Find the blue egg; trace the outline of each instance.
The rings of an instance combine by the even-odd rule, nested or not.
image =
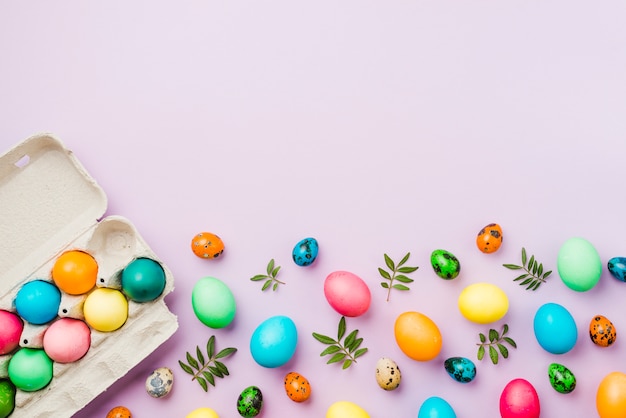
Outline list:
[[[271,368],[279,367],[287,363],[293,356],[295,352],[297,344],[297,330],[293,321],[288,317],[279,315],[271,317],[262,322],[255,330],[250,339],[250,349],[253,359],[260,365],[264,367]]]
[[[300,266],[307,266],[313,263],[317,257],[319,249],[317,239],[308,237],[302,240],[297,243],[294,247],[292,253],[292,257],[295,263]]]
[[[626,283],[626,257],[613,257],[608,262],[608,269],[612,276],[618,280]]]
[[[454,410],[448,402],[441,398],[436,396],[434,396],[425,400],[421,406],[419,410],[417,418],[456,418],[456,414]]]
[[[47,323],[54,319],[57,316],[61,300],[61,291],[53,284],[43,280],[34,280],[23,285],[18,292],[14,302],[17,312],[23,319],[32,324],[39,325]]]
[[[476,367],[474,363],[470,360],[466,358],[462,357],[452,357],[445,360],[444,366],[448,374],[455,380],[461,383],[469,383],[475,378],[476,374]]]
[[[536,313],[534,319],[534,332],[537,340],[541,347],[550,353],[555,354],[563,354],[568,352],[575,346],[577,339],[577,326],[570,312],[564,307],[555,303],[546,303],[539,308]]]

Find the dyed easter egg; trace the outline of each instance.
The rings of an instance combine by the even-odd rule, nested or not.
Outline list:
[[[297,344],[297,330],[293,321],[288,317],[279,315],[271,317],[262,322],[255,330],[252,335],[250,341],[250,350],[253,358],[259,365],[269,368],[273,368],[281,366],[285,364],[291,359],[295,352]]]
[[[484,253],[493,253],[497,251],[500,247],[502,243],[503,239],[502,230],[499,224],[494,223],[490,223],[483,228],[478,232],[476,240],[476,244],[479,250]]]
[[[191,413],[187,414],[185,418],[219,418],[218,414],[212,409],[211,408],[201,407],[203,408],[198,408],[192,411]]]
[[[150,396],[154,398],[161,398],[167,396],[171,392],[174,381],[174,376],[172,370],[166,367],[160,367],[153,371],[146,380],[145,385],[145,389]]]
[[[574,375],[568,368],[561,364],[555,363],[551,363],[548,368],[548,374],[549,380],[551,385],[557,392],[565,394],[572,392],[576,386],[576,379]]]
[[[224,244],[220,237],[210,232],[201,232],[194,236],[191,242],[191,248],[193,253],[197,256],[204,259],[214,259],[219,257],[223,252],[225,248]]]
[[[401,314],[397,317],[394,326],[394,333],[396,341],[401,351],[410,358],[419,361],[428,361],[433,359],[438,355],[441,350],[442,344],[442,338],[440,330],[434,322],[428,317],[421,313],[409,311]]]
[[[98,270],[98,265],[93,256],[83,251],[77,250],[71,250],[63,253],[56,259],[51,272],[52,278],[57,287],[63,291],[71,295],[78,295],[86,293],[94,287],[96,283]]]
[[[15,406],[16,389],[12,382],[3,378],[0,382],[0,418],[5,418],[9,416],[14,411]]]
[[[345,271],[336,271],[329,274],[325,280],[324,285],[324,293],[328,302],[339,314],[350,317],[356,317],[365,313],[369,308],[371,300],[371,293],[369,288],[365,282],[355,274]]]
[[[456,414],[451,405],[446,401],[442,398],[435,396],[426,399],[422,404],[418,412],[418,418],[456,418]]]
[[[109,288],[97,288],[87,296],[84,302],[83,309],[85,320],[92,328],[98,331],[105,332],[115,331],[124,325],[128,317],[128,301],[121,291]]]
[[[598,282],[602,273],[602,265],[600,257],[594,246],[588,241],[582,238],[571,238],[562,245],[559,251],[557,259],[557,266],[558,272],[564,284],[569,288],[576,291],[581,292],[587,291],[593,288]]]
[[[61,300],[61,293],[55,285],[49,282],[42,280],[34,280],[24,284],[17,293],[14,302],[17,312],[23,319],[32,324],[39,325],[49,322],[57,316]]]
[[[436,274],[443,279],[450,280],[455,278],[459,275],[461,267],[458,259],[451,253],[445,250],[437,249],[431,253],[431,259],[430,257],[431,264]]]
[[[535,337],[542,348],[553,354],[563,354],[569,351],[575,346],[577,339],[577,326],[570,312],[564,307],[555,303],[547,303],[539,307],[535,315],[533,324]]]
[[[17,314],[4,310],[0,310],[0,355],[8,354],[15,350],[19,345],[21,335],[24,325],[23,321]]]
[[[11,358],[8,365],[8,372],[10,380],[17,388],[27,392],[31,392],[39,390],[48,385],[52,379],[53,375],[53,362],[42,349],[24,348],[20,348]]]
[[[202,323],[211,328],[216,329],[223,328],[229,325],[234,319],[236,312],[236,303],[233,295],[230,289],[225,283],[218,279],[213,277],[202,277],[195,285],[192,291],[192,307],[196,316]]]
[[[596,395],[596,407],[600,418],[623,418],[626,410],[626,374],[616,371],[608,374],[602,379],[598,387]]]
[[[611,345],[615,342],[617,336],[615,327],[611,321],[602,315],[597,315],[592,318],[589,327],[589,334],[592,341],[595,344],[602,347],[607,347]]]
[[[261,390],[255,386],[249,386],[242,391],[238,398],[237,403],[237,411],[242,417],[247,418],[256,417],[261,411],[263,404],[263,398]]]
[[[540,401],[537,392],[531,383],[524,379],[518,378],[509,382],[502,391],[500,398],[500,413],[502,418],[539,418],[540,414]]]
[[[626,282],[626,257],[613,257],[608,261],[607,266],[610,273],[613,277],[622,282]]]
[[[468,383],[475,379],[476,373],[476,366],[470,359],[462,357],[452,357],[444,360],[444,367],[447,373],[455,380],[461,383]]]
[[[468,286],[460,293],[458,300],[458,306],[462,315],[467,319],[473,322],[481,324],[486,324],[495,322],[504,317],[508,310],[509,306],[509,301],[506,293],[497,286],[490,283],[476,283]]]
[[[159,263],[152,259],[148,258],[137,258],[130,263],[123,269],[121,277],[122,292],[135,302],[146,302],[153,301],[162,294],[166,284],[166,276],[163,268]]]
[[[91,344],[91,331],[85,322],[77,319],[67,318],[61,318],[50,325],[43,335],[43,348],[47,355],[54,361],[60,363],[69,363],[77,361],[87,353]]]
[[[326,413],[325,418],[369,418],[370,416],[366,411],[356,404],[348,401],[338,401],[332,404],[331,404]]]
[[[375,375],[378,385],[383,389],[388,391],[393,390],[399,387],[401,380],[401,373],[397,364],[390,358],[383,357],[378,360],[376,364],[376,371]]]
[[[295,263],[300,266],[308,266],[312,264],[317,258],[319,249],[317,239],[308,237],[302,240],[297,243],[294,247],[292,253],[292,258]]]
[[[311,392],[311,386],[309,382],[305,377],[298,373],[294,372],[290,372],[285,376],[284,383],[284,387],[287,395],[292,401],[297,402],[303,402],[309,399]]]
[[[132,418],[132,414],[129,409],[123,406],[117,406],[113,408],[107,413],[106,418]]]

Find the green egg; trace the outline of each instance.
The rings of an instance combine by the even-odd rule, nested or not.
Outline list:
[[[49,384],[53,376],[53,362],[48,356],[43,349],[22,348],[14,354],[9,361],[8,370],[9,377],[12,383],[19,389],[29,392],[40,390]]]
[[[245,418],[249,418],[256,417],[261,411],[263,400],[261,391],[258,387],[254,386],[250,386],[242,391],[238,398],[237,405],[237,409],[240,415]]]
[[[576,386],[576,379],[574,375],[568,368],[563,365],[556,363],[551,363],[548,368],[548,374],[551,386],[558,392],[565,394],[572,392]]]
[[[584,292],[593,288],[598,282],[602,273],[602,263],[599,254],[593,245],[588,241],[582,238],[571,238],[564,243],[561,247],[558,254],[557,263],[558,272],[562,280],[567,287],[578,292]]]
[[[459,260],[451,253],[442,249],[438,249],[433,251],[430,258],[431,264],[436,274],[441,278],[447,280],[451,280],[457,277],[460,273],[461,268]]]
[[[0,418],[5,418],[9,416],[13,411],[15,406],[15,401],[16,389],[14,385],[8,380],[0,380]]]
[[[224,328],[230,324],[234,318],[236,311],[236,305],[234,297],[230,289],[225,283],[214,277],[203,277],[195,285],[192,291],[192,306],[195,314],[200,321],[207,326],[214,329]]]

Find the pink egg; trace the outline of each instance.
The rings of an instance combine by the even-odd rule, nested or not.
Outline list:
[[[371,293],[366,283],[359,277],[352,273],[345,271],[336,271],[329,274],[326,279],[324,285],[324,292],[325,296],[332,308],[342,315],[350,317],[356,317],[365,313],[369,308],[371,300]]]
[[[21,334],[23,330],[23,321],[17,314],[4,310],[0,310],[0,355],[2,355],[10,353],[18,347]]]
[[[78,360],[84,356],[90,348],[91,340],[91,333],[89,327],[81,320],[70,318],[62,318],[53,323],[46,331],[43,338],[43,347],[46,353],[53,361],[61,363],[70,363]]]
[[[518,378],[509,382],[503,390],[500,399],[500,413],[502,418],[539,418],[540,414],[540,404],[538,395],[534,387],[525,379]]]

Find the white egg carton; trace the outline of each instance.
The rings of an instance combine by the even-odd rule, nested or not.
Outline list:
[[[90,253],[98,263],[97,286],[121,289],[120,272],[129,262],[140,257],[152,258],[163,266],[166,277],[166,285],[162,295],[152,302],[138,303],[129,300],[129,315],[125,324],[118,330],[111,332],[91,331],[92,345],[86,355],[77,362],[65,364],[54,363],[52,381],[47,387],[34,393],[17,390],[16,407],[10,418],[70,417],[125,374],[169,338],[178,328],[177,317],[170,312],[163,299],[173,288],[172,272],[156,256],[129,220],[120,216],[103,217],[107,204],[106,194],[75,157],[57,138],[49,134],[40,134],[29,138],[11,149],[0,157],[0,309],[15,312],[14,299],[21,286],[30,280],[41,279],[52,281],[50,272],[57,257],[67,250],[78,249]],[[87,295],[73,296],[63,293],[58,316],[83,319],[82,304]],[[45,331],[49,325],[31,325],[25,322],[20,344],[24,347],[40,348]],[[7,368],[11,353],[0,357],[0,379],[8,376]]]

